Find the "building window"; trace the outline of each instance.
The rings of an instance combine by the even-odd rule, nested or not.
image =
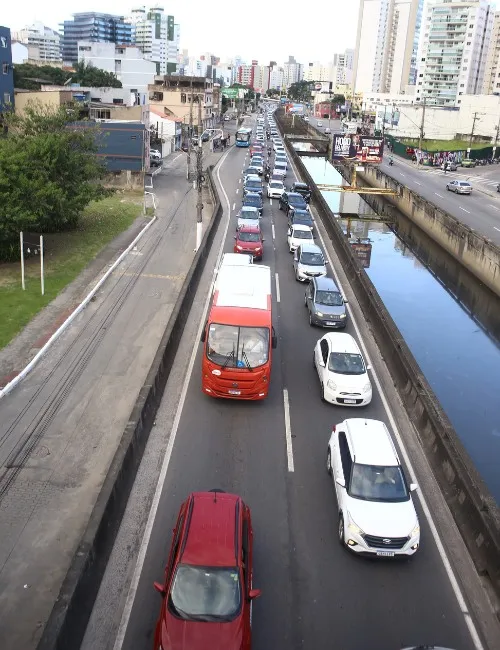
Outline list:
[[[113,104],[117,105],[123,105],[123,99],[119,98],[113,98]]]
[[[466,43],[467,46],[470,46],[471,44],[470,40],[469,42]]]
[[[10,93],[6,92],[5,94],[4,92],[4,105],[9,105],[11,102],[11,97]]]
[[[9,74],[9,64],[7,63],[2,63],[2,73],[5,75]]]
[[[181,103],[185,104],[187,100],[187,97],[185,93],[181,93],[180,98]]]

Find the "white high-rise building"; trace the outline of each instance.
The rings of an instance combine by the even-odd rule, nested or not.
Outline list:
[[[333,63],[335,71],[335,76],[333,80],[337,85],[346,85],[351,84],[353,75],[354,57],[354,49],[346,49],[344,53],[339,53],[334,55]]]
[[[414,67],[412,75],[412,56],[415,64],[416,44],[419,20],[423,0],[360,0],[357,35],[353,69],[353,85],[356,92],[384,92],[399,93],[404,91],[414,78]]]
[[[283,82],[285,87],[288,88],[293,84],[303,79],[304,69],[303,64],[298,63],[293,56],[289,56],[288,62],[284,63],[283,68],[284,77]]]
[[[284,89],[284,71],[282,67],[276,66],[272,66],[270,70],[269,88],[280,90]]]
[[[304,79],[311,82],[316,81],[320,82],[325,81],[330,81],[334,82],[337,74],[336,68],[332,62],[325,64],[318,62],[310,62],[304,66]]]
[[[461,105],[461,95],[473,95],[482,93],[488,53],[492,34],[494,10],[487,0],[428,0],[426,6],[422,22],[422,30],[419,49],[416,94],[417,103],[425,100],[427,104],[450,106]]]
[[[500,94],[500,12],[495,12],[493,18],[492,33],[486,59],[482,94]]]
[[[132,39],[135,44],[144,54],[144,58],[155,63],[158,75],[175,74],[178,70],[178,60],[179,48],[178,44],[180,31],[179,25],[175,25],[174,16],[165,14],[163,7],[153,7],[148,10],[144,6],[132,10],[130,20],[132,24]]]
[[[60,40],[61,36],[53,30],[45,26],[40,22],[36,22],[31,25],[17,32],[13,32],[12,39],[24,44],[28,49],[28,59],[43,62],[58,62],[62,61]]]

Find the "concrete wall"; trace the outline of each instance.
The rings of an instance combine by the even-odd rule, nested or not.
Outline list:
[[[366,319],[371,325],[377,344],[390,372],[396,387],[418,434],[420,442],[470,554],[478,573],[489,583],[497,598],[500,597],[500,511],[462,445],[457,435],[376,290],[344,235],[339,224],[296,153],[285,139],[289,154],[296,166],[302,179],[313,188],[311,201],[325,228],[336,251]],[[278,115],[277,124],[283,132]]]
[[[55,110],[62,105],[70,103],[73,101],[73,96],[71,90],[55,90],[51,91],[31,91],[25,92],[19,91],[15,91],[15,113],[18,115],[22,115],[26,107],[30,102],[42,104],[52,108]]]
[[[438,208],[418,195],[383,172],[377,167],[366,167],[364,173],[357,172],[362,184],[377,187],[385,187],[396,191],[396,197],[371,197],[376,200],[373,206],[377,211],[382,211],[382,205],[387,201],[394,205],[406,216],[415,223],[435,241],[497,295],[500,296],[500,248],[446,212]]]

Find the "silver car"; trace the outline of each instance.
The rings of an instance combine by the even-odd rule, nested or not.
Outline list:
[[[309,324],[323,327],[341,329],[345,328],[347,320],[346,301],[338,289],[333,279],[326,276],[313,277],[305,292],[304,303],[309,313]]]
[[[470,183],[464,181],[454,180],[447,184],[445,188],[449,191],[452,191],[458,194],[471,194],[472,190],[472,187]]]
[[[313,277],[326,276],[326,267],[327,263],[319,246],[311,243],[307,243],[299,246],[296,250],[294,256],[293,266],[296,280],[302,282],[310,281]]]

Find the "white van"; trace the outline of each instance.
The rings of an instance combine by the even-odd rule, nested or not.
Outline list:
[[[223,253],[220,264],[219,269],[224,266],[239,266],[251,264],[253,263],[253,257],[252,255],[233,253]]]

